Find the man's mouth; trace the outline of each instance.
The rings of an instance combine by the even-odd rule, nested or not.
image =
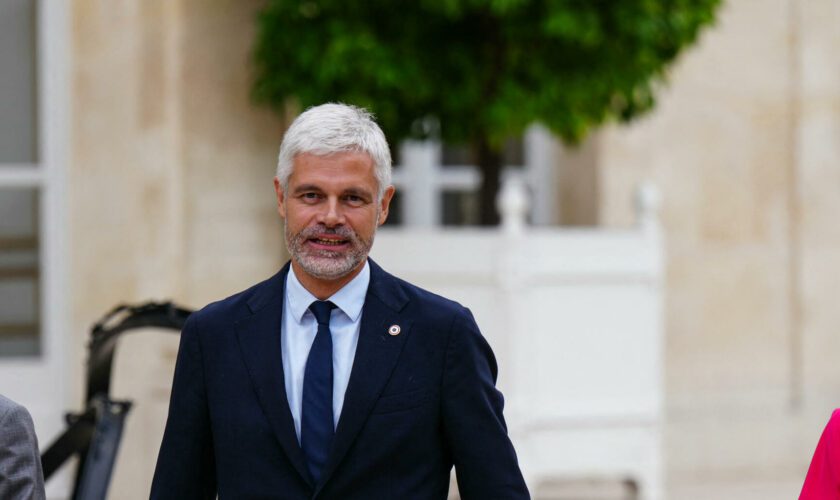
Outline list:
[[[330,247],[338,247],[347,244],[348,240],[339,238],[331,238],[317,237],[315,238],[310,238],[308,241],[317,245],[325,246]]]

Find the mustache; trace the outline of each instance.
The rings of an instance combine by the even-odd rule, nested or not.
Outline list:
[[[306,239],[313,238],[322,235],[331,235],[353,240],[357,239],[356,233],[350,228],[346,226],[340,226],[329,228],[323,224],[317,224],[317,225],[305,228],[298,235],[299,238]]]

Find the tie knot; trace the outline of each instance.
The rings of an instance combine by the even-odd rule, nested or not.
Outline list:
[[[329,327],[329,325],[331,310],[337,306],[329,301],[315,301],[308,307],[315,317],[318,324]]]

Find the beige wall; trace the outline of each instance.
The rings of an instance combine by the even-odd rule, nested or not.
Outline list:
[[[73,352],[71,378],[76,387],[76,400],[81,401],[82,364],[89,326],[116,303],[169,299],[195,308],[235,292],[272,274],[284,262],[280,225],[274,208],[272,178],[283,123],[266,111],[254,109],[249,100],[249,52],[254,30],[253,18],[260,1],[137,0],[117,2],[77,0],[72,4],[73,27],[72,162],[68,173],[69,187]],[[118,348],[114,393],[137,402],[129,418],[110,498],[148,498],[148,489],[163,426],[178,336],[143,332],[129,336]]]
[[[667,448],[668,475],[672,498],[795,498],[818,435],[832,408],[840,405],[840,309],[835,304],[833,287],[840,277],[840,167],[840,30],[840,4],[835,0],[732,0],[724,4],[718,23],[677,65],[654,113],[628,128],[609,127],[596,137],[600,221],[609,226],[630,224],[633,187],[643,179],[654,180],[665,196],[662,214],[668,242],[666,381],[668,417]]]

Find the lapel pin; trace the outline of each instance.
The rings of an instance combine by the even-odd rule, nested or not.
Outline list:
[[[388,332],[391,336],[395,336],[400,334],[401,330],[400,326],[395,324],[389,327]]]

